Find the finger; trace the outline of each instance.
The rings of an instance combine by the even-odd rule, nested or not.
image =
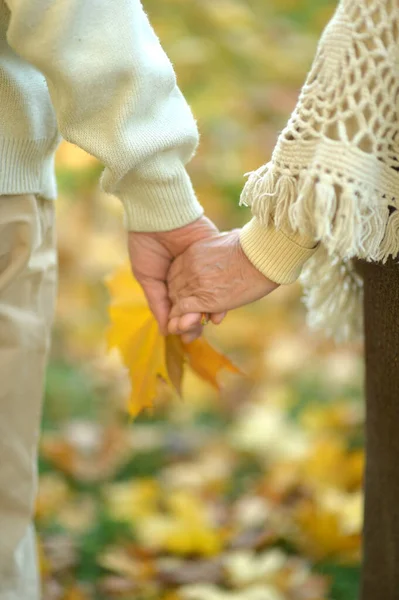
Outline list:
[[[180,299],[190,294],[187,288],[188,283],[187,278],[187,273],[185,274],[179,270],[173,270],[173,272],[171,268],[168,274],[168,292],[170,300],[175,303]]]
[[[189,313],[180,317],[179,320],[178,326],[180,333],[188,332],[197,328],[201,325],[201,313]]]
[[[194,329],[193,329],[188,333],[184,333],[181,337],[183,343],[187,344],[191,343],[200,337],[202,334],[203,329],[202,326],[199,326]]]
[[[166,335],[168,331],[168,322],[171,305],[169,298],[166,284],[162,282],[153,282],[148,285],[142,284],[150,308],[159,325],[160,330],[163,335]]]
[[[178,335],[179,333],[179,322],[180,318],[178,317],[174,317],[170,319],[168,323],[168,334],[173,335]]]
[[[169,320],[168,327],[168,331],[170,334],[179,335],[193,331],[197,329],[201,326],[201,315],[198,313],[192,313],[179,317],[175,317]]]
[[[227,314],[227,312],[223,312],[219,313],[212,313],[210,318],[213,324],[218,325],[223,321]]]
[[[183,316],[189,313],[195,313],[200,314],[203,312],[212,312],[197,298],[193,296],[189,296],[177,301],[172,307],[170,314],[170,318]]]
[[[171,264],[167,275],[168,282],[174,281],[177,277],[181,275],[183,270],[183,260],[182,255],[180,255],[175,258]]]

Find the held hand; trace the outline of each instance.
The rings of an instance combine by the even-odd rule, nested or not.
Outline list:
[[[188,325],[192,327],[193,314],[208,313],[221,313],[247,304],[266,296],[279,285],[269,280],[253,266],[242,250],[239,239],[239,230],[234,230],[230,232],[210,236],[191,245],[182,255],[178,256],[171,266],[168,277],[169,296],[173,304],[168,325],[169,333],[178,334],[187,331]],[[190,336],[193,340],[194,333]]]
[[[182,228],[166,232],[145,233],[141,232],[130,232],[128,238],[128,248],[133,274],[142,286],[153,314],[157,320],[162,333],[166,334],[169,314],[171,306],[167,288],[167,275],[171,264],[174,258],[185,251],[191,244],[218,235],[218,230],[212,222],[204,216],[196,221]],[[202,328],[196,315],[187,315],[186,320],[186,336],[200,335]],[[217,321],[221,316],[216,314],[213,318]]]

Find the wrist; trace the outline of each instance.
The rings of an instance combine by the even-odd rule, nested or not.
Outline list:
[[[247,276],[249,272],[253,281],[259,280],[260,283],[266,283],[266,282],[270,285],[274,286],[272,289],[278,288],[280,284],[270,279],[260,270],[253,264],[246,254],[243,248],[241,241],[242,229],[238,229],[237,231],[236,250],[235,259],[241,267],[242,273],[246,274]]]
[[[311,238],[294,232],[290,238],[281,230],[276,228],[273,223],[263,226],[255,216],[251,221],[244,226],[240,234],[240,240],[243,251],[249,260],[266,278],[279,284],[289,284],[294,282],[299,276],[304,264],[314,253],[317,249],[317,243]]]
[[[152,234],[170,253],[174,258],[187,250],[189,246],[196,242],[211,236],[218,234],[218,230],[211,220],[204,216],[201,216],[200,218],[189,224],[169,231],[160,232],[156,232]]]

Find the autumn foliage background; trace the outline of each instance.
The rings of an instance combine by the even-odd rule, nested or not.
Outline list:
[[[106,339],[108,297],[103,278],[127,259],[119,202],[97,190],[101,165],[81,151],[65,144],[58,152],[59,298],[47,387],[40,457],[40,487],[36,512],[45,600],[125,599],[134,600],[354,600],[357,588],[362,510],[363,420],[361,348],[335,345],[307,330],[298,286],[280,289],[259,304],[231,313],[220,328],[207,327],[207,336],[251,376],[246,379],[229,378],[222,394],[188,371],[183,385],[184,401],[164,392],[157,398],[154,416],[142,415],[131,424],[125,411],[129,390],[128,378],[116,352],[107,353]],[[286,122],[313,57],[320,33],[336,3],[324,0],[147,0],[143,2],[166,50],[175,65],[180,85],[195,112],[202,137],[200,149],[189,170],[207,214],[223,229],[240,226],[250,218],[248,210],[237,206],[246,173],[268,160],[279,132]]]

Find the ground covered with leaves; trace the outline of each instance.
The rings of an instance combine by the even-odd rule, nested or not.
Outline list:
[[[280,289],[255,306],[232,312],[220,327],[207,326],[207,338],[246,372],[246,377],[226,375],[221,393],[189,369],[183,378],[183,399],[161,387],[153,415],[141,414],[131,423],[127,414],[130,380],[117,352],[107,352],[108,293],[103,279],[127,259],[118,201],[100,194],[97,184],[102,165],[75,148],[63,144],[57,157],[60,194],[58,203],[60,272],[59,298],[46,395],[40,457],[40,485],[36,515],[45,600],[342,600],[354,600],[358,584],[362,512],[363,442],[363,405],[361,348],[350,346],[338,347],[307,330],[298,287]],[[237,208],[244,173],[268,160],[278,133],[289,115],[313,55],[320,31],[335,3],[306,0],[169,0],[163,3],[149,0],[144,3],[176,68],[181,85],[196,115],[202,134],[202,145],[190,169],[198,194],[209,216],[222,228],[238,227],[250,218],[247,209]]]

